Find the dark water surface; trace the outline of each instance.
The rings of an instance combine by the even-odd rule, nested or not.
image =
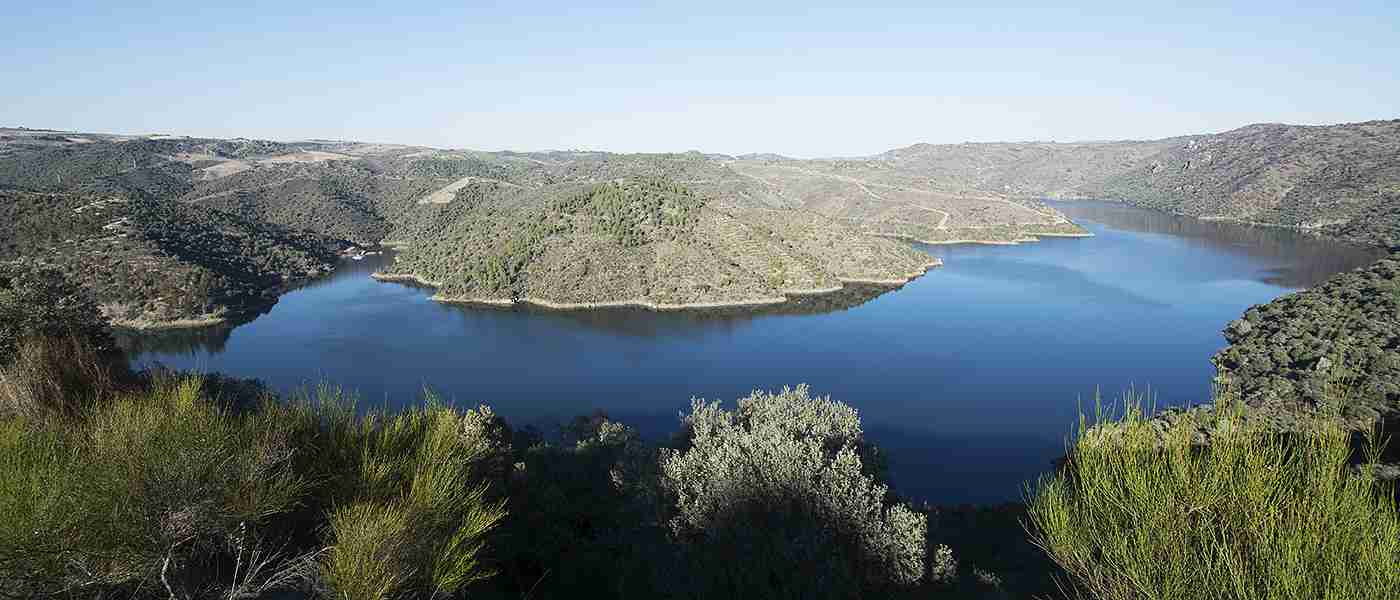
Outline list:
[[[1199,221],[1105,203],[1055,204],[1097,236],[1014,246],[922,246],[947,264],[922,278],[873,299],[815,299],[777,314],[656,313],[627,309],[574,313],[468,308],[433,303],[428,290],[370,280],[377,258],[351,263],[325,280],[286,294],[270,312],[242,326],[137,341],[139,361],[258,378],[282,390],[326,379],[355,389],[372,404],[414,402],[426,383],[460,404],[488,403],[514,423],[550,424],[600,410],[653,436],[669,435],[692,396],[731,401],[755,389],[807,382],[815,392],[847,402],[860,410],[868,434],[891,453],[893,482],[902,493],[937,502],[986,502],[1018,499],[1023,482],[1039,475],[1059,453],[1077,413],[1077,399],[1090,400],[1098,386],[1111,398],[1130,385],[1151,386],[1161,405],[1206,401],[1213,370],[1208,358],[1225,344],[1219,330],[1249,307],[1375,259],[1379,254],[1279,230]]]

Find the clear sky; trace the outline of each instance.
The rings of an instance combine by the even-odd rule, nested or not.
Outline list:
[[[1231,3],[1115,2],[1064,9],[1047,3],[942,5],[931,1],[898,5],[854,0],[832,4],[778,0],[659,2],[652,8],[579,2],[407,2],[364,4],[303,0],[220,2],[76,3],[53,1],[0,3],[0,26],[6,38],[0,58],[0,126],[280,139],[336,138],[496,150],[587,149],[638,151],[778,152],[801,157],[869,154],[918,142],[1122,139],[1221,131],[1256,122],[1327,123],[1400,117],[1400,2],[1263,2]]]

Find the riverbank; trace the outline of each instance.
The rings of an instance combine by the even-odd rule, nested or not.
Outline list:
[[[196,329],[220,325],[228,322],[228,317],[221,315],[195,318],[167,320],[161,321],[141,319],[114,319],[111,323],[113,328],[141,333],[156,333],[160,332],[187,329]]]
[[[1017,245],[1040,242],[1042,238],[1050,237],[1059,238],[1090,238],[1095,236],[1092,232],[1078,233],[1045,233],[1037,232],[1030,236],[1018,238],[1011,240],[990,240],[968,239],[942,240],[912,240],[927,245],[981,244],[986,245]]]
[[[277,304],[280,297],[297,289],[325,279],[336,273],[340,264],[336,263],[329,268],[312,276],[299,277],[285,280],[279,285],[264,291],[262,295],[256,297],[260,301],[248,301],[236,306],[225,306],[219,311],[202,315],[195,315],[172,319],[154,319],[146,315],[133,319],[120,318],[107,315],[112,327],[136,334],[164,332],[215,327],[233,322],[240,322],[265,313]],[[342,261],[351,260],[347,255]]]
[[[1072,222],[1065,222],[1063,231],[1022,230],[1018,228],[998,227],[979,230],[975,228],[964,228],[949,230],[949,235],[956,236],[945,239],[927,239],[914,235],[890,232],[880,232],[873,234],[883,237],[928,245],[978,244],[983,245],[1015,245],[1038,242],[1047,237],[1066,238],[1091,238],[1095,235]],[[982,232],[993,232],[990,236]]]
[[[793,302],[795,296],[810,297],[843,292],[851,285],[863,285],[896,287],[901,286],[927,273],[931,269],[943,266],[942,259],[935,258],[926,263],[921,269],[898,278],[885,279],[839,278],[842,285],[823,288],[801,288],[780,290],[780,296],[720,301],[680,303],[676,304],[655,302],[645,299],[593,302],[560,302],[528,296],[517,299],[447,296],[437,293],[431,296],[432,300],[443,303],[509,307],[525,305],[552,310],[571,311],[614,308],[639,308],[661,312],[774,306]],[[416,275],[377,272],[370,274],[371,278],[382,282],[407,284],[437,289],[443,287],[441,283],[427,280]]]

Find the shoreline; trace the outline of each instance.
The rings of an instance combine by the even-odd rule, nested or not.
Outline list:
[[[197,317],[155,321],[140,318],[134,319],[109,319],[110,325],[115,329],[125,330],[132,333],[157,333],[168,331],[208,328],[238,321],[246,317],[255,317],[265,313],[278,303],[283,295],[335,273],[344,259],[340,259],[331,265],[329,269],[310,276],[304,276],[286,279],[272,291],[276,292],[270,299],[243,307],[225,307],[221,312]]]
[[[1076,233],[1054,232],[1043,233],[1035,232],[1028,234],[1024,237],[1020,237],[1010,240],[988,240],[966,239],[942,240],[922,240],[911,238],[903,238],[927,245],[945,245],[968,244],[991,245],[1005,245],[1009,246],[1040,242],[1044,238],[1050,237],[1057,238],[1090,238],[1096,236],[1092,232]]]
[[[230,321],[230,316],[208,316],[210,317],[178,319],[163,321],[151,321],[139,319],[111,320],[110,324],[113,329],[124,330],[137,333],[155,333],[165,331],[196,329],[216,326],[225,324]]]
[[[1065,238],[1086,238],[1095,237],[1095,234],[1086,230],[1082,232],[1019,232],[1017,237],[1010,240],[976,239],[926,240],[903,234],[883,232],[870,234],[877,236],[928,245],[945,245],[968,244],[991,245],[1018,245],[1039,242],[1048,237]]]
[[[780,290],[780,296],[740,300],[681,303],[677,304],[659,303],[644,299],[637,299],[597,302],[558,302],[527,296],[517,300],[445,296],[437,292],[429,298],[434,301],[449,304],[483,305],[502,308],[526,305],[552,310],[571,311],[612,308],[640,308],[660,312],[769,306],[792,302],[794,296],[810,297],[839,292],[846,289],[847,285],[901,286],[927,273],[930,269],[943,266],[942,259],[934,258],[917,271],[898,279],[838,278],[842,285],[825,288],[790,289]],[[433,288],[441,288],[441,284],[427,280],[412,274],[396,274],[376,272],[369,276],[376,281],[392,283],[404,283]]]

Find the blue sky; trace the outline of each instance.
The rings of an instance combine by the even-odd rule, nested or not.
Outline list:
[[[918,142],[1121,139],[1220,131],[1255,122],[1326,123],[1400,117],[1400,2],[1198,4],[1116,2],[1072,8],[983,2],[966,5],[759,1],[666,3],[651,7],[568,2],[366,4],[285,0],[273,3],[151,2],[137,8],[104,3],[3,3],[0,15],[8,39],[0,59],[0,124],[80,130],[286,139],[337,138],[496,150],[589,149],[636,151],[778,152],[802,157],[869,154]]]

